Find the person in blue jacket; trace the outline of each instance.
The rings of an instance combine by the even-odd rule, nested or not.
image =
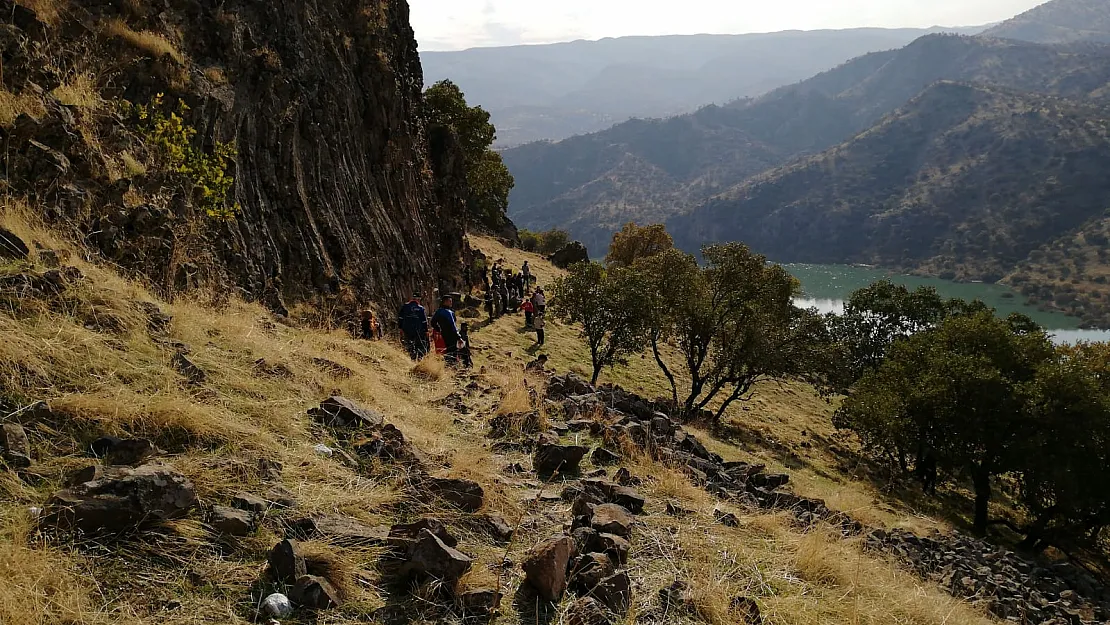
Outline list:
[[[458,362],[460,334],[455,313],[453,309],[453,299],[451,295],[444,295],[441,300],[440,308],[435,312],[432,318],[432,328],[442,335],[446,351],[445,360],[448,365],[455,366]]]
[[[411,358],[418,361],[424,358],[429,353],[429,325],[426,311],[420,302],[420,295],[416,292],[409,301],[401,307],[398,317],[398,325],[401,331],[401,339]]]

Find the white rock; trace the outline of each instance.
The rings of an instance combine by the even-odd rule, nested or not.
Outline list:
[[[261,613],[267,616],[275,618],[285,618],[292,615],[294,609],[292,603],[285,595],[278,593],[274,593],[264,599],[260,608]]]
[[[318,444],[314,446],[314,451],[318,454],[325,457],[331,457],[335,451],[327,446],[322,444]]]

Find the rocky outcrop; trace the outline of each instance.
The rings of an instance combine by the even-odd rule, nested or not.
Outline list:
[[[77,484],[54,495],[47,504],[46,524],[66,529],[76,529],[88,533],[130,530],[144,524],[179,518],[188,513],[198,502],[192,483],[183,475],[169,466],[150,464],[136,468],[111,467],[98,474],[94,472],[92,480]]]
[[[1,0],[0,7],[11,18],[5,33],[3,87],[12,94],[32,96],[43,111],[19,117],[0,132],[8,147],[2,173],[11,192],[28,195],[49,220],[71,227],[112,262],[146,278],[165,294],[198,287],[260,299],[281,312],[295,300],[329,298],[395,304],[412,291],[459,286],[468,253],[464,243],[462,171],[458,143],[449,129],[428,130],[422,118],[422,72],[406,0],[325,0],[308,4],[294,0],[229,5],[187,0],[151,7],[142,3],[84,2],[47,26],[25,3]],[[185,123],[197,132],[190,146],[210,153],[217,142],[234,143],[237,153],[226,173],[236,178],[227,204],[240,207],[233,219],[211,218],[196,205],[193,190],[159,163],[157,152],[128,117],[115,111],[117,101],[146,104],[161,92],[166,113],[186,102]],[[62,104],[52,91],[81,75],[105,76],[98,88],[113,113],[92,115],[85,107]],[[125,152],[138,165],[119,160]],[[125,36],[128,29],[147,38]]]
[[[578,262],[584,262],[589,260],[589,254],[587,248],[581,243],[577,241],[573,241],[549,256],[548,260],[557,267],[565,269]]]

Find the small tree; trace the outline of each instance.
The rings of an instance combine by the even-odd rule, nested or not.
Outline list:
[[[569,232],[555,228],[539,233],[539,252],[545,254],[552,254],[563,248],[570,243],[570,237]]]
[[[626,270],[607,271],[599,263],[582,262],[571,265],[567,275],[556,280],[552,293],[551,309],[557,318],[581,325],[581,333],[590,351],[593,370],[591,383],[596,383],[603,368],[626,363],[628,356],[642,350],[645,343],[645,321],[639,301],[642,286],[636,273]]]
[[[608,267],[630,267],[638,260],[652,257],[674,247],[673,240],[662,224],[656,224],[643,227],[638,227],[633,221],[623,227],[621,231],[614,234],[605,262]]]
[[[765,379],[803,378],[818,381],[826,370],[831,343],[824,320],[815,311],[798,309],[792,302],[801,285],[781,267],[767,264],[766,259],[738,243],[707,247],[703,252],[708,265],[700,269],[693,259],[677,252],[665,252],[639,262],[635,268],[653,295],[645,300],[650,338],[656,360],[671,384],[673,396],[678,404],[679,383],[660,353],[659,342],[668,337],[681,353],[685,399],[681,403],[686,415],[693,415],[719,400],[713,415],[718,422],[733,402],[748,398],[755,385]]]
[[[461,89],[450,80],[443,80],[429,87],[424,94],[424,106],[425,116],[429,124],[451,127],[458,137],[463,152],[468,190],[468,210],[473,221],[498,229],[505,221],[509,194],[515,183],[500,154],[490,149],[496,137],[496,129],[490,121],[490,114],[479,106],[469,106]]]

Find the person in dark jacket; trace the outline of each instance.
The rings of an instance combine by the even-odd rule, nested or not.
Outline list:
[[[445,361],[450,366],[456,366],[458,361],[460,334],[455,313],[453,309],[453,299],[450,295],[446,295],[441,298],[440,308],[434,313],[431,323],[433,329],[439,332],[443,338],[445,350]]]
[[[420,295],[416,292],[409,302],[401,307],[398,317],[398,325],[401,331],[401,340],[413,360],[422,360],[429,352],[429,325],[426,311],[420,302]]]
[[[460,365],[468,369],[473,367],[473,362],[470,348],[469,335],[469,323],[462,323],[460,327],[460,338],[458,360]]]
[[[522,267],[521,272],[523,276],[525,289],[529,288],[533,280],[533,277],[531,273],[531,269],[528,261],[525,261]]]

